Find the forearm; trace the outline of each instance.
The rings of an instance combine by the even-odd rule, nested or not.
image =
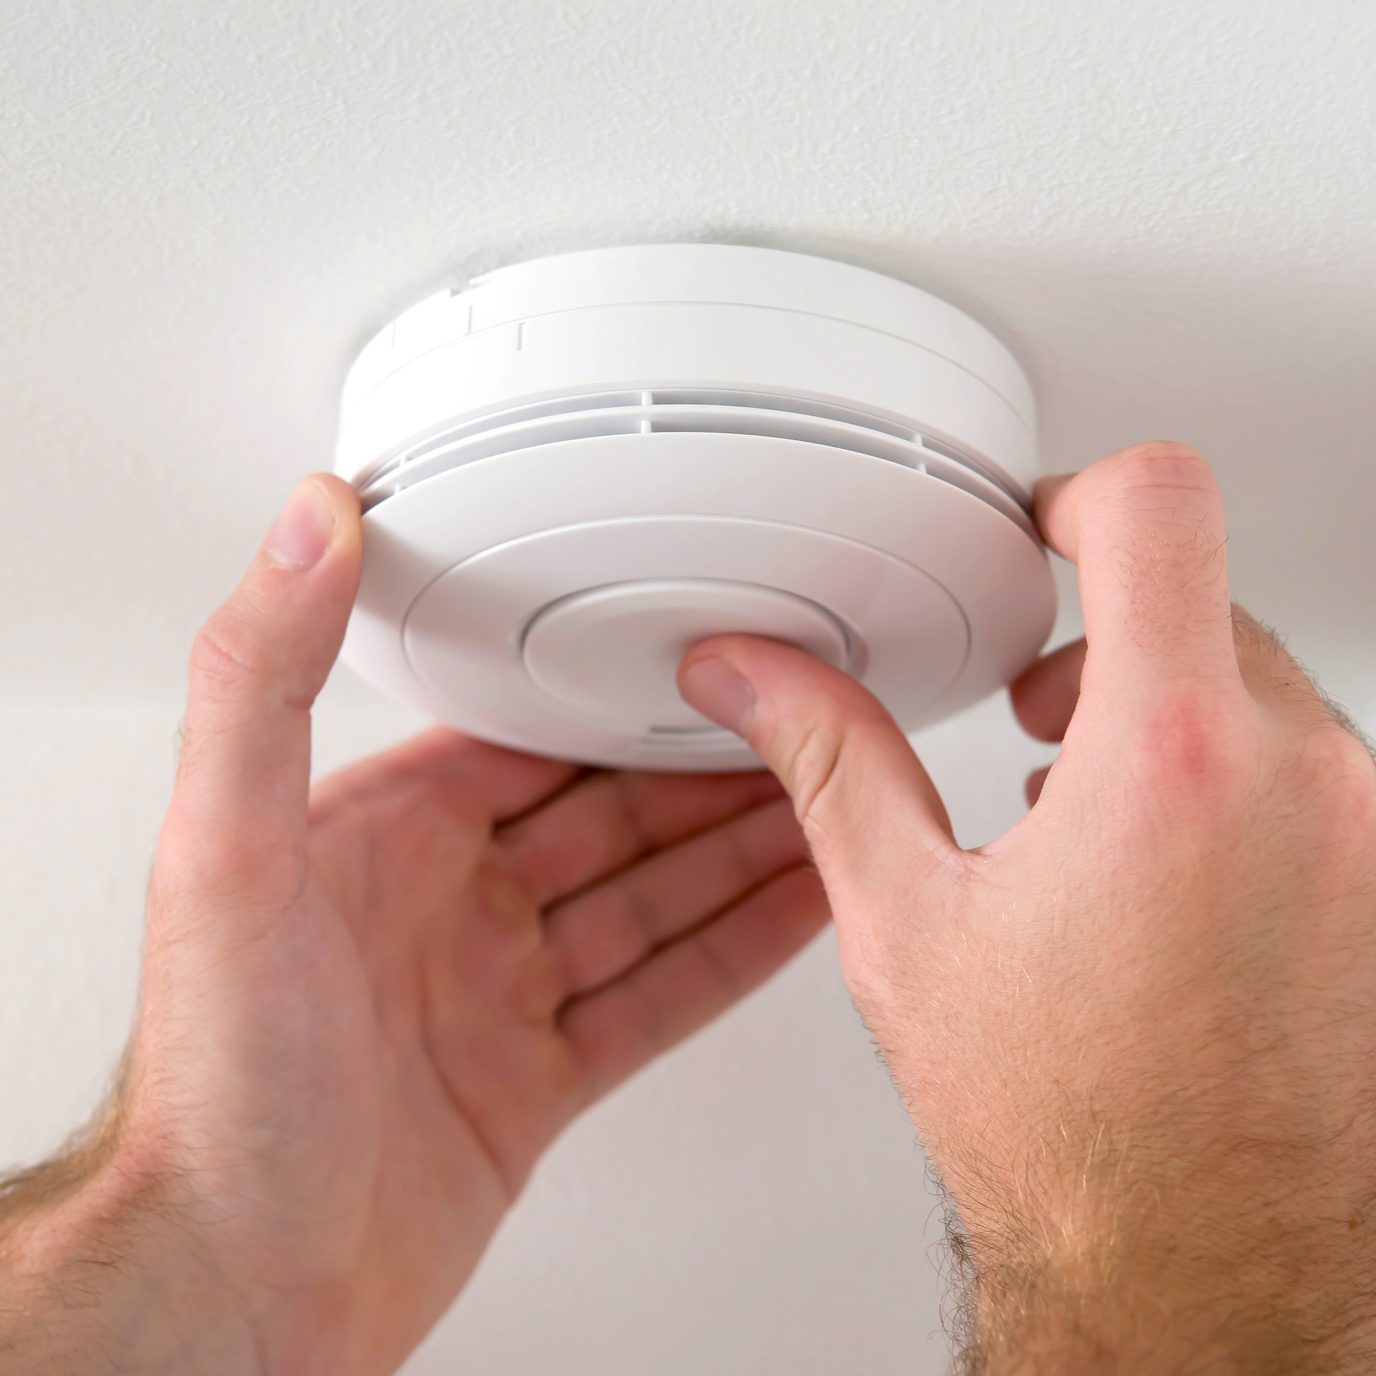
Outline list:
[[[1105,1207],[1091,1228],[1072,1224],[1056,1235],[1039,1227],[1037,1245],[1029,1247],[1032,1230],[1013,1228],[996,1241],[988,1234],[975,1247],[963,1232],[955,1235],[963,1376],[1189,1376],[1355,1376],[1372,1371],[1376,1345],[1370,1263],[1347,1218],[1286,1217],[1263,1197],[1234,1199],[1219,1191],[1207,1210],[1194,1217],[1140,1219]]]
[[[187,1216],[185,1192],[150,1154],[139,1159],[121,1147],[98,1142],[0,1185],[0,1369],[7,1374],[61,1372],[65,1376],[123,1373],[158,1376],[195,1371],[198,1376],[262,1376],[253,1329],[216,1273]]]
[[[979,1315],[957,1368],[961,1376],[1128,1376],[1352,1376],[1369,1372],[1369,1347],[1352,1348],[1328,1328],[1327,1316],[1290,1313],[1284,1294],[1242,1293],[1206,1282],[1192,1287],[1172,1277],[1149,1282],[1121,1275],[1103,1286],[1071,1286],[1062,1278],[1026,1276],[1024,1284],[989,1303],[979,1303]]]

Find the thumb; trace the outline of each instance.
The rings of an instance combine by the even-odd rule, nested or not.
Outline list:
[[[742,736],[786,788],[825,882],[873,886],[896,872],[896,862],[954,861],[958,855],[946,811],[935,788],[906,738],[883,706],[853,678],[797,649],[774,641],[731,634],[695,645],[679,668],[679,688],[685,700],[702,714]]]
[[[361,565],[360,507],[352,487],[332,475],[318,474],[301,481],[278,516],[238,587],[200,630],[191,654],[183,747],[177,781],[159,849],[160,868],[171,866],[181,879],[198,876],[218,886],[231,884],[238,896],[274,901],[297,891],[303,875],[310,766],[310,709],[336,658],[357,589]]]

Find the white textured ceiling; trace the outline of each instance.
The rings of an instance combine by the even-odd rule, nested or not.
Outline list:
[[[725,238],[829,252],[912,279],[977,313],[1014,345],[1038,387],[1048,465],[1069,468],[1138,437],[1190,439],[1218,466],[1231,507],[1237,593],[1282,627],[1368,726],[1376,726],[1376,81],[1376,5],[1369,0],[942,0],[565,0],[0,0],[0,698],[11,710],[0,770],[9,788],[0,940],[0,1163],[41,1152],[85,1112],[122,1043],[134,992],[147,846],[165,795],[185,650],[198,621],[229,586],[294,478],[330,461],[337,387],[352,350],[390,313],[442,280],[538,251],[642,239]],[[935,1372],[947,1368],[923,1227],[934,1219],[901,1113],[848,1005],[825,943],[767,991],[585,1119],[545,1166],[464,1300],[407,1370],[749,1376]],[[966,840],[987,840],[1016,816],[1021,775],[1047,753],[1016,739],[1005,707],[991,702],[922,742]],[[327,767],[394,733],[388,711],[321,713],[319,763]]]
[[[901,4],[867,0],[534,3],[530,0],[238,0],[9,0],[0,23],[0,427],[7,498],[0,512],[4,696],[16,700],[175,694],[190,632],[232,579],[294,477],[329,462],[337,386],[351,351],[383,317],[441,279],[542,250],[642,239],[714,237],[825,251],[905,276],[966,306],[999,331],[1025,360],[1040,396],[1048,464],[1067,468],[1138,437],[1187,438],[1215,460],[1232,509],[1235,588],[1262,615],[1281,624],[1361,712],[1372,707],[1376,394],[1376,8],[1368,0]]]

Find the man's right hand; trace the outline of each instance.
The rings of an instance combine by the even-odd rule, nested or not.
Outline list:
[[[1371,1371],[1376,1354],[1376,770],[1367,746],[1269,633],[1230,604],[1220,492],[1206,463],[1180,445],[1145,444],[1039,488],[1035,515],[1050,546],[1077,564],[1087,637],[1038,662],[1012,689],[1016,712],[1035,737],[1064,744],[1050,775],[1030,780],[1031,813],[991,846],[961,850],[932,783],[886,711],[852,680],[790,648],[726,636],[694,648],[680,672],[685,698],[750,742],[790,792],[833,906],[849,984],[959,1211],[958,1249],[970,1280],[968,1370],[984,1372]]]

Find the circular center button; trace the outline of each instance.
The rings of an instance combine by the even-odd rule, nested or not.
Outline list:
[[[676,687],[677,664],[691,645],[714,634],[751,633],[789,642],[838,667],[847,666],[847,636],[833,616],[806,598],[756,584],[712,579],[654,579],[612,584],[570,595],[546,606],[528,623],[521,647],[527,675],[545,692],[566,706],[628,731],[667,733],[717,729],[683,702]]]

